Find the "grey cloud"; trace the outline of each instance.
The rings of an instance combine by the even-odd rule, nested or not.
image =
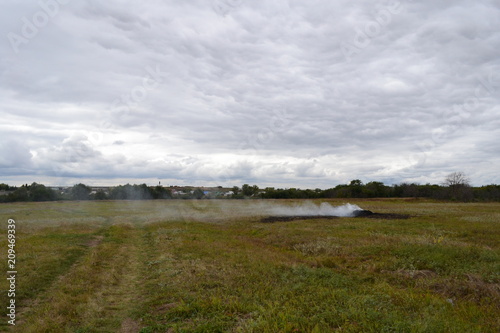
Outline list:
[[[101,156],[102,154],[94,149],[86,142],[87,138],[82,135],[76,135],[71,137],[64,140],[60,146],[51,147],[43,151],[42,153],[45,154],[45,158],[52,161],[56,163],[78,163],[83,162],[90,159],[96,158]]]
[[[434,182],[449,170],[459,169],[470,172],[479,182],[500,182],[492,161],[498,160],[497,143],[499,73],[500,7],[488,1],[445,1],[433,3],[400,0],[397,10],[389,2],[313,1],[263,1],[113,2],[87,1],[70,3],[15,55],[6,41],[1,53],[0,92],[3,102],[1,135],[26,136],[21,160],[33,174],[58,177],[113,179],[163,177],[183,183],[202,182],[225,178],[232,181],[326,187],[351,179]],[[21,30],[21,16],[31,16],[39,7],[9,1],[0,24],[1,33]],[[357,47],[347,60],[342,44]],[[482,161],[483,173],[475,172],[473,161]],[[214,10],[214,3],[226,6]]]
[[[15,174],[18,172],[22,174],[25,174],[27,170],[32,168],[31,160],[32,156],[28,146],[27,146],[17,139],[9,139],[7,138],[0,143],[0,170],[2,174]]]

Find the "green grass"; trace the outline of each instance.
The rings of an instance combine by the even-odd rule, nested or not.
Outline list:
[[[0,247],[7,249],[6,224],[9,217],[17,221],[18,319],[16,327],[8,327],[6,318],[0,322],[0,329],[23,332],[361,332],[498,332],[500,328],[500,203],[446,203],[424,200],[380,200],[350,200],[363,208],[378,212],[411,214],[411,219],[392,220],[343,218],[334,220],[303,220],[275,223],[260,223],[272,203],[294,205],[300,201],[178,201],[21,203],[0,205],[0,220],[3,226]],[[7,294],[2,292],[0,304],[8,304]],[[1,289],[7,290],[7,281],[2,280]],[[337,206],[344,201],[332,201]],[[2,267],[7,271],[5,259]]]

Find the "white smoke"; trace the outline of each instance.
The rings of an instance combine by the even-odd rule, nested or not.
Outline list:
[[[348,217],[352,217],[355,210],[363,210],[358,205],[348,203],[341,206],[333,206],[328,203],[321,203],[319,206],[311,202],[306,202],[302,204],[294,206],[276,206],[271,209],[274,215],[291,216],[331,216]]]

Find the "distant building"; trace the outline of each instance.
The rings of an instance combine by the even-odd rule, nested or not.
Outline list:
[[[91,189],[91,194],[94,194],[100,191],[101,191],[107,194],[111,194],[110,193],[113,188],[114,187],[104,186],[92,186]]]

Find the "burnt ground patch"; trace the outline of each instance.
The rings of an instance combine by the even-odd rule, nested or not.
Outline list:
[[[338,219],[342,217],[336,216],[312,215],[308,216],[300,215],[295,216],[271,216],[263,217],[260,222],[265,223],[287,222],[291,221],[300,220],[323,219]],[[411,217],[409,214],[380,213],[376,213],[369,211],[355,211],[354,216],[351,217],[359,218],[382,219],[389,219],[387,220],[396,219],[407,219]],[[361,213],[355,213],[357,212],[363,212]]]
[[[261,219],[261,222],[266,223],[285,222],[298,220],[313,219],[337,219],[341,217],[335,216],[325,216],[317,215],[307,216],[303,216],[297,215],[299,216],[271,216],[265,217]]]

